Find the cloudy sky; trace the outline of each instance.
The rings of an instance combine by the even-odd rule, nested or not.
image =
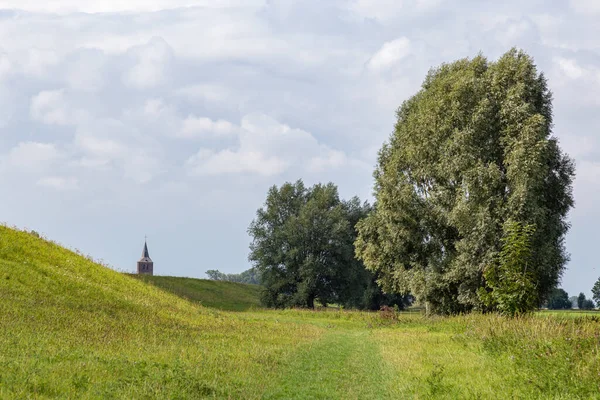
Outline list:
[[[17,227],[33,229],[71,248],[76,248],[123,271],[134,271],[146,234],[157,274],[202,277],[208,268],[237,273],[248,268],[248,227],[269,186],[300,178],[309,184],[332,181],[339,185],[341,196],[370,199],[377,151],[392,131],[397,107],[417,90],[429,67],[481,52],[493,60],[515,45],[530,53],[547,76],[555,98],[555,132],[563,147],[577,161],[576,207],[570,216],[572,227],[567,243],[571,258],[562,286],[572,295],[589,290],[600,274],[597,263],[600,217],[600,59],[600,4],[597,0],[545,1],[460,1],[460,8],[448,0],[127,0],[0,0],[0,220]]]

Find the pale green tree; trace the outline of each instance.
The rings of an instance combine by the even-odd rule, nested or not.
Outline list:
[[[532,294],[523,297],[526,303],[521,309],[530,309],[542,303],[557,284],[568,258],[563,244],[569,227],[566,216],[573,204],[572,191],[575,164],[561,149],[552,134],[552,97],[545,78],[538,71],[531,57],[513,48],[494,63],[481,56],[442,65],[430,71],[417,94],[405,101],[398,110],[395,130],[380,151],[375,174],[375,211],[359,224],[359,236],[356,243],[357,255],[369,269],[376,272],[385,290],[392,292],[410,292],[433,312],[454,313],[475,309],[496,310],[498,303],[486,301],[495,289],[485,280],[484,271],[501,265],[502,238],[507,236],[506,225],[509,221],[532,228],[526,275],[522,282]]]
[[[598,279],[595,283],[592,289],[593,299],[600,308],[600,278],[598,278]]]

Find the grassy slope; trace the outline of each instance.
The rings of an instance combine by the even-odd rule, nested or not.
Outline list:
[[[156,286],[161,289],[208,307],[232,311],[244,311],[252,308],[259,307],[259,286],[229,282],[176,277],[161,276],[131,275],[131,276]]]
[[[321,328],[310,326],[298,328],[294,325],[284,326],[267,320],[253,321],[205,308],[145,283],[96,264],[58,246],[22,232],[0,227],[0,398],[46,397],[93,398],[196,398],[200,396],[259,398],[277,373],[274,366],[300,344],[320,335]]]
[[[316,312],[291,310],[281,311],[256,310],[234,313],[212,310],[131,277],[103,267],[52,244],[23,233],[0,227],[0,398],[268,398],[327,399],[444,398],[600,398],[600,325],[597,319],[555,315],[512,320],[493,316],[473,315],[449,318],[425,318],[417,313],[386,319],[378,314],[341,311]]]

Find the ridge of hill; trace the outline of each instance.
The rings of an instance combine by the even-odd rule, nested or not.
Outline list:
[[[181,277],[163,276],[155,276],[131,274],[135,278],[178,296],[200,304],[204,306],[229,311],[244,311],[261,306],[260,305],[259,297],[260,293],[260,287],[256,285],[224,281],[211,280]]]

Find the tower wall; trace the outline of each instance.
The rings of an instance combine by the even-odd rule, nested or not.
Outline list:
[[[144,274],[153,275],[153,262],[143,262],[141,261],[137,263],[137,273],[140,274]]]

